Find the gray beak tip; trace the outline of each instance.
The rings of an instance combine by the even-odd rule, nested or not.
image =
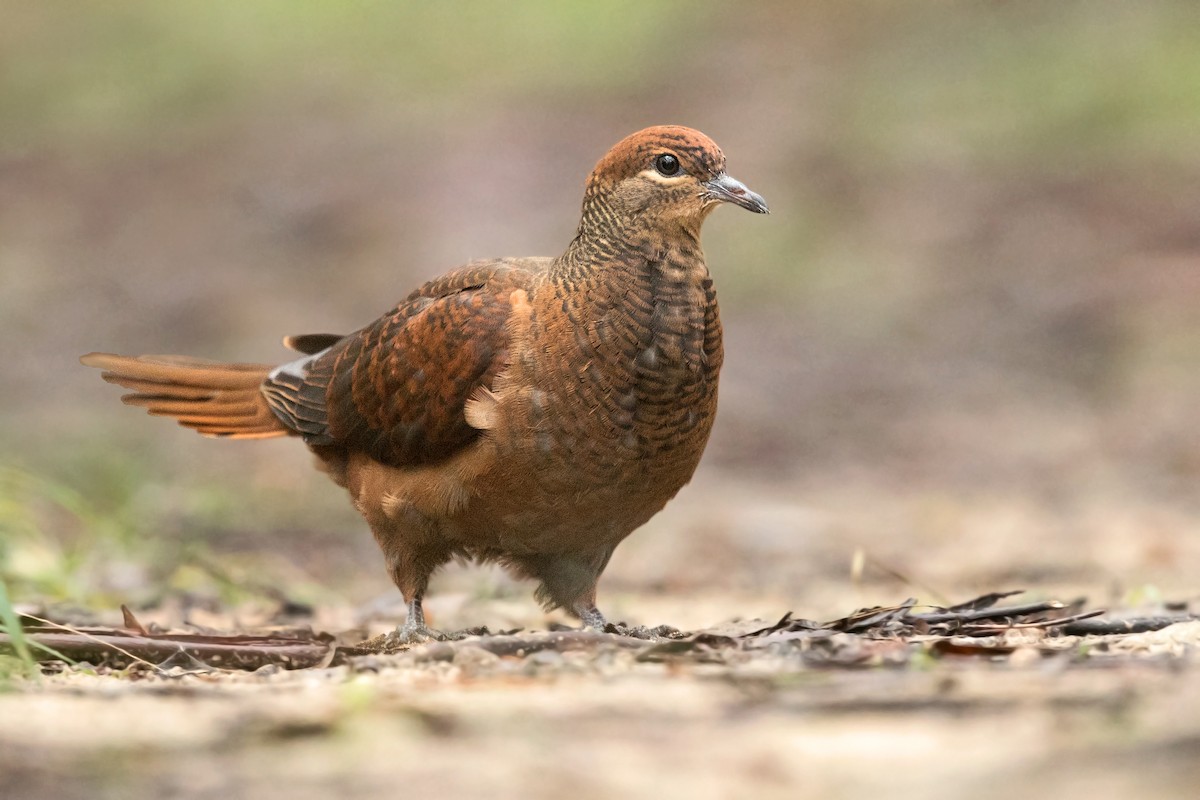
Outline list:
[[[756,213],[769,214],[769,209],[764,199],[737,180],[723,173],[703,183],[709,194],[713,199],[723,202],[728,202]]]

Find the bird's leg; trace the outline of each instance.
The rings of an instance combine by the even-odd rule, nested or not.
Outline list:
[[[557,607],[564,608],[581,620],[586,628],[603,632],[608,622],[596,606],[597,582],[612,553],[613,547],[605,547],[593,551],[583,552],[529,555],[519,560],[520,574],[539,579],[541,583],[535,595],[548,610]]]
[[[409,645],[435,640],[446,640],[446,635],[427,627],[422,604],[429,580],[435,570],[449,559],[449,553],[445,545],[432,534],[423,537],[413,534],[413,529],[420,533],[423,520],[414,516],[405,518],[413,527],[404,529],[389,519],[383,518],[372,521],[372,529],[387,559],[389,574],[405,600],[407,607],[407,619],[386,638],[389,645]]]
[[[407,604],[407,616],[405,622],[388,635],[387,640],[388,644],[403,645],[416,644],[434,640],[442,640],[446,638],[445,634],[428,628],[425,621],[422,604],[422,595],[415,595]]]
[[[607,621],[603,614],[597,609],[594,603],[594,598],[582,601],[570,609],[584,623],[584,627],[598,631],[603,631],[607,625]]]
[[[597,582],[613,551],[613,547],[609,546],[591,552],[529,556],[519,561],[523,574],[540,578],[541,584],[536,595],[548,608],[562,607],[580,619],[586,629],[602,632],[612,632],[641,639],[673,638],[680,632],[665,625],[653,629],[643,626],[630,627],[622,623],[610,625],[596,606]]]

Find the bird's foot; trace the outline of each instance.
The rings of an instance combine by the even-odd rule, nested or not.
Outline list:
[[[411,624],[407,621],[386,636],[384,643],[385,648],[408,647],[433,641],[446,641],[449,637],[444,633],[427,627],[424,623],[417,623]]]
[[[630,626],[624,623],[610,623],[603,628],[605,632],[643,640],[675,639],[686,638],[687,634],[672,626],[666,625],[660,625],[652,628],[644,625]]]
[[[671,626],[662,625],[651,628],[643,625],[637,626],[630,626],[622,622],[616,623],[609,623],[598,609],[592,606],[584,608],[577,609],[577,613],[584,624],[584,628],[600,632],[648,640],[685,638],[686,634]]]

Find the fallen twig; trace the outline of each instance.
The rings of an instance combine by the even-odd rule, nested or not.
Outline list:
[[[908,614],[907,619],[920,621],[930,624],[938,624],[948,622],[971,622],[1004,618],[1013,619],[1054,611],[1058,613],[1069,606],[1059,601],[1045,601],[997,608],[984,606],[976,607],[966,604],[934,612],[921,612]]]
[[[123,668],[139,662],[156,667],[182,653],[210,668],[252,670],[267,664],[275,664],[291,669],[327,665],[333,657],[334,647],[330,638],[314,636],[303,637],[280,635],[225,635],[151,633],[139,624],[127,629],[88,627],[73,627],[26,615],[38,623],[24,628],[25,639],[76,661]],[[13,648],[11,636],[0,633],[0,652]],[[44,654],[38,660],[45,661],[56,660],[54,655]],[[137,623],[130,613],[127,619]]]
[[[957,635],[982,636],[994,635],[1008,630],[1025,629],[1047,629],[1091,619],[1106,613],[1102,608],[1088,612],[1084,612],[1066,617],[1023,622],[1013,622],[1001,625],[972,625],[957,632]]]
[[[1061,633],[1072,636],[1113,635],[1150,632],[1160,630],[1176,623],[1200,620],[1200,615],[1185,614],[1121,619],[1091,619],[1072,621],[1062,627]]]

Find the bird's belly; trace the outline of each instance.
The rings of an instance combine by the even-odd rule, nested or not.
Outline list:
[[[617,543],[659,511],[691,478],[707,442],[715,410],[715,386],[698,392],[697,403],[665,403],[624,413],[617,398],[596,398],[580,407],[584,413],[555,412],[554,398],[544,398],[544,412],[535,412],[522,434],[498,445],[494,469],[481,476],[460,519],[446,529],[451,536],[489,539],[492,545],[507,552],[560,552]]]
[[[668,482],[659,480],[648,490],[644,484],[630,480],[598,485],[575,479],[563,482],[547,479],[535,486],[523,481],[506,481],[501,494],[488,492],[477,496],[465,507],[462,514],[447,520],[443,529],[449,537],[468,545],[507,554],[573,552],[617,544],[660,510],[686,482],[687,477]]]

